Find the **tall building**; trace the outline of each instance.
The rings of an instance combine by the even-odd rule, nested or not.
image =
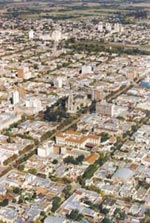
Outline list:
[[[97,25],[97,29],[99,32],[103,32],[104,31],[104,27],[102,22],[101,22]]]
[[[14,104],[14,105],[19,103],[20,101],[19,91],[16,90],[12,92],[11,99],[12,104]]]
[[[43,157],[48,157],[49,155],[54,153],[54,143],[50,141],[48,142],[46,142],[43,146],[38,148],[37,150],[38,156]]]
[[[35,31],[31,30],[29,32],[29,38],[31,41],[34,37],[34,32]]]
[[[111,32],[112,30],[112,24],[110,23],[106,23],[105,26],[106,31]]]
[[[101,101],[102,100],[104,96],[103,89],[100,87],[94,87],[92,90],[92,94],[91,92],[92,96],[92,100],[95,101]]]
[[[75,113],[76,111],[76,109],[74,105],[74,98],[73,93],[71,93],[68,98],[67,107],[67,111],[70,113]]]
[[[90,101],[87,97],[87,95],[85,94],[81,94],[83,93],[75,95],[72,93],[71,93],[68,98],[67,107],[67,112],[70,113],[76,113],[79,109],[80,111],[81,107],[89,106],[91,102]]]
[[[124,29],[122,25],[123,24],[115,23],[114,26],[114,32],[115,32],[119,33],[124,31]]]
[[[27,98],[25,102],[26,109],[27,108],[29,108],[34,109],[34,113],[37,113],[42,110],[42,106],[41,101],[35,98]]]
[[[58,77],[54,79],[54,86],[58,88],[62,88],[63,84],[63,80],[62,77]]]
[[[103,102],[97,102],[96,107],[96,113],[101,114],[103,116],[107,116],[112,117],[113,115],[114,107],[113,109],[113,104],[110,104],[105,101],[101,101]]]

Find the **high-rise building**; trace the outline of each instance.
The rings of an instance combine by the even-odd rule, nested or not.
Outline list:
[[[12,104],[14,104],[14,105],[19,103],[20,101],[20,99],[19,92],[16,90],[12,92],[11,99]]]
[[[101,87],[94,87],[92,90],[92,100],[95,101],[101,101],[102,100],[104,95],[103,90]]]
[[[34,32],[35,31],[31,30],[29,32],[29,38],[31,41],[34,37]]]
[[[101,101],[103,102],[97,102],[96,107],[96,113],[100,114],[104,116],[107,116],[112,117],[113,115],[114,107],[113,109],[113,104],[110,104],[105,101]]]
[[[112,24],[110,23],[106,23],[105,26],[106,31],[111,32],[112,30]]]
[[[50,142],[46,142],[43,146],[38,148],[37,150],[38,154],[38,156],[43,157],[48,157],[49,155],[54,153],[54,143],[49,141]]]
[[[58,88],[62,88],[63,84],[63,80],[62,77],[58,77],[54,79],[54,86]]]
[[[114,32],[119,33],[124,31],[124,26],[123,28],[122,24],[116,23],[114,25]]]
[[[102,22],[101,22],[97,25],[97,29],[99,32],[103,32],[104,31],[104,27]]]
[[[26,108],[29,108],[34,109],[34,113],[37,113],[42,110],[42,106],[41,101],[35,98],[28,98],[25,100],[25,104]]]

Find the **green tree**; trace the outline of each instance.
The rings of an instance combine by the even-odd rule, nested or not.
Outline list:
[[[112,222],[109,218],[105,217],[102,222],[103,223],[112,223]]]
[[[77,221],[81,221],[83,217],[83,215],[79,213],[80,212],[76,209],[75,209],[71,211],[71,213],[66,215],[67,218],[73,220]]]
[[[13,189],[14,194],[15,193],[16,194],[20,194],[20,188],[16,187]]]
[[[109,134],[105,132],[102,132],[101,135],[101,142],[104,142],[108,140],[109,138]]]
[[[78,163],[82,163],[84,159],[84,155],[81,155],[77,157],[76,160]]]
[[[51,211],[54,212],[58,209],[59,205],[60,205],[61,199],[60,197],[54,197],[52,203],[52,207]]]
[[[5,207],[6,206],[8,205],[8,199],[7,198],[5,199],[1,202],[1,206]]]
[[[52,164],[58,164],[58,160],[56,159],[55,158],[52,162]]]

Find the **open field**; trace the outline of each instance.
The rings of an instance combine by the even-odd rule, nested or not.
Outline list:
[[[122,1],[106,1],[105,3],[96,1],[88,0],[90,1],[85,2],[77,0],[78,1],[55,1],[57,0],[51,1],[43,1],[45,2],[34,0],[36,1],[29,1],[27,2],[19,0],[17,1],[12,1],[8,3],[0,0],[1,6],[0,14],[9,17],[33,18],[40,18],[38,17],[57,19],[77,18],[81,16],[89,17],[92,16],[96,16],[105,15],[103,16],[120,14],[123,16],[128,18],[137,13],[137,11],[146,11],[147,14],[150,15],[150,3],[146,2],[145,4],[144,2],[138,3],[130,3]]]

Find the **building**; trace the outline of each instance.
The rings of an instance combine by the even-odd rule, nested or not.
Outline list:
[[[89,106],[90,104],[90,100],[88,99],[86,94],[80,94],[74,95],[76,94],[71,93],[68,98],[67,105],[67,112],[70,113],[75,113],[83,107]]]
[[[30,108],[34,110],[34,111],[32,112],[37,113],[42,110],[42,105],[40,100],[36,98],[26,98],[25,102],[25,106],[26,108]]]
[[[97,102],[96,107],[96,113],[101,114],[103,116],[107,116],[112,117],[113,115],[114,108],[113,104],[110,104],[104,101],[100,102]]]
[[[3,113],[1,114],[0,115],[0,131],[2,131],[4,129],[9,128],[9,126],[15,123],[16,123],[21,120],[21,116],[19,115],[16,116],[15,114],[11,113]]]
[[[18,69],[18,78],[26,79],[30,79],[32,76],[31,72],[30,72],[28,67],[24,66]]]
[[[53,41],[58,42],[62,39],[62,35],[61,30],[55,30],[52,32],[51,39]]]
[[[111,32],[112,30],[112,24],[110,23],[106,23],[105,26],[105,28],[107,32]]]
[[[12,92],[11,97],[11,103],[14,105],[19,103],[20,102],[20,98],[19,91],[16,90]]]
[[[54,146],[52,142],[46,142],[43,146],[38,148],[37,150],[37,154],[41,157],[47,157],[51,154],[54,153]]]
[[[104,96],[103,89],[100,87],[94,87],[92,90],[92,100],[95,101],[101,101],[102,100]]]
[[[68,131],[62,133],[62,132],[56,134],[56,144],[59,145],[72,146],[70,147],[84,148],[86,147],[91,148],[96,145],[99,145],[100,143],[100,136],[92,135],[84,135],[79,132],[74,131],[70,130]]]
[[[29,32],[29,38],[31,41],[34,37],[34,32],[35,31],[31,30]]]
[[[103,32],[104,31],[104,27],[102,22],[100,22],[96,27],[99,32]]]
[[[63,80],[62,77],[58,77],[54,79],[54,87],[61,88],[62,88],[63,84]]]
[[[93,66],[89,64],[86,64],[82,66],[81,71],[82,74],[88,74],[93,73],[94,69],[94,67]]]

